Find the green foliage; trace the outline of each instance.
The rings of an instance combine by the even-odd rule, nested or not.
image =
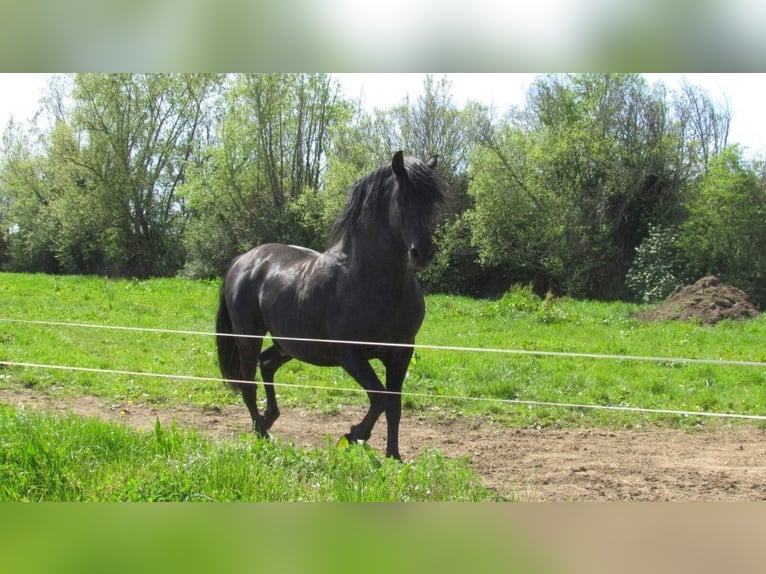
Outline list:
[[[185,164],[195,154],[207,110],[204,104],[216,84],[215,76],[184,74],[81,74],[74,77],[71,93],[71,107],[59,102],[54,123],[40,152],[11,155],[3,170],[5,178],[13,178],[16,184],[6,187],[11,205],[8,221],[15,227],[13,240],[20,252],[34,254],[30,260],[14,256],[13,267],[35,271],[50,270],[49,262],[52,255],[60,271],[147,277],[174,274],[180,266],[183,256],[180,238],[184,223],[183,211],[175,196],[176,187],[184,177]]]
[[[339,96],[338,84],[328,74],[82,74],[55,78],[44,101],[52,120],[48,132],[9,125],[0,152],[0,262],[4,269],[146,277],[177,274],[207,278],[220,276],[233,256],[263,242],[276,241],[326,248],[331,223],[344,203],[348,186],[361,175],[387,162],[397,148],[424,158],[436,152],[440,157],[438,170],[449,189],[449,200],[439,212],[435,237],[438,254],[431,269],[420,275],[427,291],[499,296],[511,284],[533,284],[535,291],[605,299],[660,296],[677,273],[677,261],[661,260],[652,228],[679,229],[678,248],[688,277],[713,272],[743,288],[763,305],[763,178],[735,152],[725,152],[730,113],[700,89],[688,84],[670,95],[661,83],[651,86],[638,74],[540,75],[530,87],[526,104],[499,117],[473,101],[459,107],[453,102],[449,80],[427,77],[420,97],[371,114]]]
[[[59,267],[55,257],[55,240],[57,225],[50,205],[55,197],[54,190],[50,183],[50,170],[43,157],[34,152],[34,136],[17,125],[10,125],[4,134],[3,143],[2,166],[0,170],[0,202],[3,207],[0,222],[7,233],[5,257],[9,269],[55,272]]]
[[[674,166],[683,163],[677,158],[678,138],[664,93],[652,90],[638,75],[583,75],[562,77],[542,76],[530,90],[529,107],[489,134],[484,145],[471,158],[472,179],[469,190],[476,204],[468,215],[474,226],[473,242],[483,263],[510,267],[515,281],[532,281],[539,290],[553,289],[575,296],[613,299],[622,295],[625,272],[640,241],[644,222],[658,217],[658,204],[674,205],[684,180]]]
[[[549,225],[550,211],[546,209],[546,200],[538,196],[527,184],[531,177],[529,155],[533,150],[534,138],[508,126],[501,126],[494,135],[494,146],[476,148],[471,158],[471,182],[468,190],[474,202],[474,207],[465,215],[472,231],[471,244],[477,249],[480,262],[486,266],[503,266],[510,269],[509,274],[521,281],[534,281],[538,272],[547,266],[555,265],[554,257],[546,253],[546,247],[552,240],[552,236],[561,226]]]
[[[626,285],[636,296],[638,300],[644,303],[654,303],[664,299],[678,286],[684,284],[684,277],[685,265],[678,246],[679,234],[676,229],[650,226],[648,234],[636,250],[636,255],[626,277]]]
[[[322,251],[329,245],[332,226],[345,201],[345,196],[341,199],[326,190],[318,191],[311,189],[306,189],[297,199],[288,205],[288,218],[291,230],[290,243],[296,244]]]
[[[758,177],[755,167],[744,160],[739,149],[733,146],[712,159],[707,172],[702,176],[686,204],[688,216],[680,227],[679,247],[688,263],[688,275],[696,279],[706,275],[717,275],[720,280],[738,287],[749,294],[754,303],[762,307],[766,304],[766,193],[763,181]]]
[[[333,81],[325,74],[244,74],[235,77],[225,95],[220,116],[219,136],[204,152],[208,160],[191,169],[183,193],[191,218],[186,230],[185,243],[187,258],[184,274],[193,277],[213,277],[221,274],[234,256],[260,243],[277,241],[315,246],[323,243],[328,218],[323,207],[326,197],[317,192],[321,186],[322,163],[336,127],[348,113],[347,104],[337,98]]]
[[[184,221],[175,195],[177,186],[184,177],[185,163],[197,153],[198,135],[206,121],[206,99],[217,82],[217,77],[204,75],[132,74],[82,74],[74,77],[72,128],[84,143],[70,146],[63,153],[53,153],[53,159],[67,168],[82,166],[79,177],[74,178],[75,189],[85,200],[75,204],[80,211],[94,214],[93,222],[85,225],[87,235],[81,239],[65,227],[62,231],[62,240],[72,244],[73,237],[78,241],[71,247],[63,246],[65,270],[71,272],[107,272],[111,274],[143,277],[174,274],[180,266],[183,256],[179,240]],[[76,258],[88,246],[95,246],[101,260],[86,266]],[[82,219],[62,217],[63,225],[76,221],[82,226]]]
[[[464,213],[451,217],[445,217],[444,221],[435,229],[434,242],[437,247],[436,255],[430,266],[419,274],[419,281],[428,292],[467,294],[474,296],[494,295],[499,290],[488,270],[479,263],[477,250],[471,245],[472,228],[469,220]],[[500,273],[500,283],[507,284],[502,273]]]

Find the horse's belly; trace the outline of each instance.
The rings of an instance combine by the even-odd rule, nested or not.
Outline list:
[[[410,321],[400,321],[393,329],[374,329],[364,332],[357,331],[352,335],[348,333],[339,332],[319,335],[313,334],[309,331],[302,331],[300,335],[289,337],[285,335],[285,331],[271,331],[272,338],[283,354],[304,362],[319,366],[337,366],[341,364],[342,357],[349,347],[360,347],[365,355],[371,358],[379,358],[381,354],[391,349],[391,345],[399,343],[406,345],[412,344],[421,322],[412,323],[412,319],[418,318],[409,317]]]
[[[290,339],[281,339],[277,337],[273,337],[274,344],[279,348],[282,353],[293,358],[303,362],[318,366],[336,366],[340,364],[340,349],[339,345],[312,340],[301,341],[297,341]]]

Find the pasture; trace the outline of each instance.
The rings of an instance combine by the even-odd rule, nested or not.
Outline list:
[[[525,288],[514,288],[498,301],[485,301],[441,295],[428,297],[426,318],[416,343],[423,345],[654,357],[658,360],[642,361],[417,348],[404,385],[403,428],[409,419],[424,424],[462,424],[468,420],[491,424],[496,429],[560,429],[564,432],[626,432],[655,426],[684,434],[719,426],[759,428],[761,423],[713,419],[699,415],[622,411],[563,406],[541,406],[532,402],[757,415],[766,414],[766,371],[763,367],[674,362],[679,358],[764,362],[766,322],[761,318],[740,322],[725,321],[712,327],[689,323],[644,323],[633,318],[640,305],[538,298]],[[249,431],[249,418],[240,398],[214,379],[220,378],[212,335],[219,283],[174,279],[131,281],[88,277],[0,274],[0,361],[93,368],[89,371],[3,366],[0,389],[21,388],[61,400],[95,396],[106,405],[147,405],[172,413],[174,408],[194,408],[204,413],[227,413],[227,420],[243,434]],[[321,421],[330,416],[343,419],[346,426],[368,402],[356,383],[338,369],[322,369],[292,361],[279,370],[277,392],[283,412],[300,409],[323,447],[313,452],[327,463],[328,451],[339,456]],[[410,439],[403,433],[401,448],[421,453],[411,464],[441,469],[443,482],[456,484],[440,493],[441,499],[492,499],[492,493],[476,489],[469,468],[432,452],[429,444],[407,444]],[[12,322],[8,319],[174,330],[185,334]],[[370,461],[368,471],[373,476],[388,465],[380,453],[359,447],[349,450]],[[408,494],[370,494],[370,499],[410,499]],[[2,411],[9,425],[26,414]],[[236,448],[261,451],[248,437]],[[373,444],[386,434],[381,424],[373,434]],[[299,451],[283,445],[283,459]],[[325,491],[315,499],[337,499]],[[474,441],[480,446],[483,432],[475,432]],[[272,429],[279,435],[281,418]],[[170,378],[156,378],[147,374],[165,374]],[[56,426],[46,420],[40,427]]]

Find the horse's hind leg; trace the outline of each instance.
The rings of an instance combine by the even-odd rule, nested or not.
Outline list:
[[[261,339],[238,339],[238,344],[240,359],[240,371],[243,381],[254,381],[250,383],[243,382],[238,384],[244,402],[247,407],[251,417],[254,432],[263,437],[268,437],[267,431],[269,426],[259,411],[257,405],[257,387],[255,381],[255,376],[262,343]]]
[[[269,437],[268,431],[268,426],[264,418],[259,412],[257,405],[257,391],[256,382],[246,384],[241,384],[240,386],[243,400],[249,411],[252,421],[253,431],[262,437],[267,438]]]
[[[283,354],[277,346],[271,346],[264,351],[260,356],[260,366],[267,398],[267,407],[263,416],[266,431],[268,430],[276,420],[280,414],[276,399],[275,391],[273,383],[275,373],[282,365],[291,360],[291,357]]]

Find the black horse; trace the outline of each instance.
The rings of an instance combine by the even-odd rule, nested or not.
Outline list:
[[[435,254],[432,238],[435,205],[445,199],[436,171],[437,155],[424,162],[398,151],[390,164],[366,175],[351,186],[348,201],[332,228],[335,243],[323,254],[303,247],[267,243],[235,258],[224,277],[217,319],[217,342],[220,371],[234,389],[240,391],[252,417],[254,431],[263,437],[279,415],[273,383],[276,370],[293,358],[319,366],[342,366],[367,392],[371,406],[362,421],[345,435],[349,441],[368,440],[379,416],[385,411],[388,429],[386,454],[399,460],[398,433],[401,414],[401,389],[413,352],[412,346],[425,314],[424,298],[414,271],[426,268]],[[235,382],[254,380],[259,362],[268,404],[262,415],[256,406],[256,384]],[[386,370],[384,387],[368,361],[379,358]],[[269,332],[274,344],[261,352],[263,339],[238,335],[265,336]],[[374,343],[402,344],[406,346],[378,345]]]

